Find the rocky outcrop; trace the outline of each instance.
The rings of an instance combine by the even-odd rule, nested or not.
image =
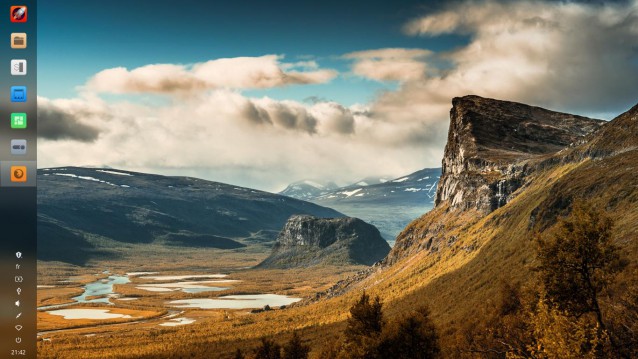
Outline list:
[[[551,166],[562,159],[555,155],[563,150],[577,147],[594,134],[606,122],[574,115],[556,112],[523,104],[472,96],[453,98],[450,114],[450,126],[442,164],[442,175],[437,188],[435,209],[408,225],[397,238],[395,245],[383,264],[391,264],[403,258],[424,250],[435,252],[454,245],[457,237],[449,234],[472,223],[493,211],[504,206],[519,193],[519,189],[527,185],[535,173],[544,166]],[[462,249],[471,252],[474,247],[468,246]]]
[[[335,218],[327,219],[310,216],[295,215],[290,218],[280,233],[270,256],[261,263],[258,267],[267,268],[281,268],[306,267],[323,264],[341,265],[346,264],[355,264],[372,265],[385,257],[390,250],[388,243],[382,238],[377,228],[357,218]]]
[[[504,205],[510,200],[513,193],[524,184],[524,179],[534,168],[529,164],[530,160],[555,153],[571,144],[577,143],[604,123],[603,121],[553,111],[518,103],[484,98],[476,96],[466,96],[453,99],[453,106],[450,113],[450,126],[443,161],[442,176],[437,189],[436,206],[448,203],[450,210],[459,209],[463,210],[474,209],[486,214]]]
[[[510,163],[502,162],[517,168],[525,167],[522,186],[514,194],[514,198],[502,207],[486,215],[473,207],[467,210],[449,209],[453,202],[450,196],[443,199],[436,208],[411,223],[399,236],[382,269],[373,273],[366,279],[350,287],[350,292],[361,289],[394,298],[392,304],[394,308],[409,307],[415,302],[427,300],[441,327],[452,328],[480,311],[492,306],[486,298],[497,298],[502,283],[519,283],[523,286],[533,285],[537,279],[537,254],[533,238],[537,235],[544,237],[552,235],[558,221],[571,213],[576,201],[583,201],[604,213],[614,222],[612,242],[630,263],[628,269],[618,275],[617,292],[624,293],[628,283],[636,278],[635,272],[638,249],[638,147],[638,105],[609,122],[604,123],[591,133],[556,151],[544,154],[524,148],[515,155]],[[482,138],[473,135],[474,140],[466,145],[465,149],[476,143],[474,156],[495,163],[494,156],[487,157],[478,148]],[[547,131],[547,139],[556,138],[555,131]],[[472,193],[464,193],[462,198],[471,198]],[[543,147],[543,137],[538,137],[538,143]],[[558,123],[569,132],[574,133],[570,128]],[[448,168],[447,177],[455,175]],[[454,153],[446,153],[448,161]],[[459,166],[469,162],[458,161]]]

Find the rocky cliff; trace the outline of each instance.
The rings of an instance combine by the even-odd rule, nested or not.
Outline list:
[[[504,283],[513,283],[525,288],[537,278],[536,242],[530,239],[536,234],[552,228],[558,218],[568,214],[574,201],[584,199],[594,206],[605,210],[615,222],[613,232],[614,243],[631,263],[626,271],[617,275],[617,288],[611,288],[610,293],[626,293],[627,283],[635,283],[638,253],[638,154],[638,104],[629,111],[606,123],[592,122],[597,128],[582,138],[578,132],[573,146],[568,137],[562,139],[563,147],[551,143],[557,136],[550,136],[546,142],[540,136],[536,137],[537,150],[521,149],[510,162],[502,161],[503,165],[521,166],[522,161],[527,167],[522,186],[505,205],[485,215],[474,205],[465,210],[452,207],[452,200],[448,197],[441,200],[436,208],[415,220],[398,236],[396,244],[381,265],[368,268],[315,296],[314,301],[343,294],[342,303],[352,303],[364,289],[393,304],[387,308],[396,316],[421,304],[427,305],[435,315],[434,320],[452,342],[462,330],[473,324],[467,320],[494,311]],[[496,161],[479,150],[481,144],[486,147],[485,137],[470,139],[457,138],[458,157],[472,158],[462,148],[474,145],[474,156]],[[534,109],[528,106],[484,99],[474,98],[484,104],[489,101],[498,106]],[[455,155],[449,144],[444,163]],[[455,100],[455,111],[467,98]],[[494,118],[495,123],[502,123],[502,118]],[[447,177],[455,174],[448,169]],[[559,129],[565,125],[553,124]],[[459,180],[459,186],[466,184]],[[556,134],[555,130],[546,133]]]
[[[384,258],[390,250],[388,243],[382,238],[377,228],[357,218],[338,218],[326,219],[303,215],[295,215],[290,218],[280,233],[270,256],[261,263],[258,267],[271,268],[305,267],[322,264],[332,264],[336,265],[351,264],[358,264],[371,265]]]
[[[438,185],[434,209],[426,215],[407,226],[397,238],[396,243],[385,262],[389,264],[423,250],[436,252],[445,247],[453,246],[458,240],[458,234],[453,234],[455,229],[461,229],[510,202],[540,169],[565,159],[555,154],[570,148],[580,148],[606,122],[574,115],[556,112],[523,104],[472,96],[453,98],[450,114],[450,126],[442,166],[442,175]],[[474,250],[475,246],[469,245],[462,249],[468,251]]]
[[[439,328],[446,328],[446,336],[453,338],[467,328],[467,319],[477,317],[477,313],[497,313],[495,303],[502,294],[503,283],[511,283],[530,289],[538,278],[537,242],[532,239],[537,235],[551,234],[558,219],[570,213],[575,201],[585,200],[590,205],[603,211],[613,220],[612,241],[629,264],[623,272],[617,274],[605,297],[606,305],[620,307],[620,297],[637,282],[638,254],[638,115],[638,105],[610,121],[602,124],[521,105],[473,98],[455,99],[448,149],[444,163],[447,181],[456,180],[461,199],[475,202],[464,210],[465,202],[454,202],[451,193],[439,193],[440,199],[436,208],[411,223],[398,237],[395,245],[383,265],[367,272],[367,278],[345,283],[328,291],[326,295],[345,293],[352,298],[363,289],[381,296],[395,308],[412,308],[421,303],[428,304]],[[489,178],[479,178],[487,166],[471,160],[479,159],[498,169],[497,176],[506,176],[500,168],[507,166],[520,168],[526,165],[521,185],[501,207],[486,214],[478,204],[491,201],[477,201],[482,195],[468,191],[462,170],[468,169],[481,185],[495,183]],[[511,134],[497,134],[501,126],[510,126],[515,122],[532,129],[543,124],[548,130],[528,131],[531,135],[512,140],[510,136],[522,136],[518,126],[510,127]],[[491,112],[500,115],[492,119],[499,127],[478,121],[491,119],[484,114]],[[521,110],[542,115],[521,118]],[[589,123],[599,127],[583,137]],[[488,132],[475,128],[480,123]]]
[[[450,124],[447,143],[442,163],[443,169],[436,196],[436,207],[447,204],[449,209],[475,209],[486,214],[506,204],[516,190],[523,185],[525,176],[530,172],[529,160],[552,154],[572,144],[577,143],[605,122],[574,115],[556,112],[519,103],[489,99],[476,96],[467,96],[453,99],[450,114]]]

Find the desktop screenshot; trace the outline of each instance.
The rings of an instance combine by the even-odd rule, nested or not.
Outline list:
[[[0,103],[0,215],[1,319],[0,358],[121,359],[149,358],[310,359],[638,358],[638,1],[469,0],[343,1],[154,1],[1,0]]]

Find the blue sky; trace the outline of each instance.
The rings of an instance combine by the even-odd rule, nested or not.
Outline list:
[[[425,168],[439,167],[447,136],[452,98],[470,94],[525,103],[556,110],[609,120],[638,102],[638,0],[581,2],[521,0],[397,1],[235,1],[231,2],[138,0],[84,1],[40,1],[38,22],[39,166],[46,167],[76,165],[104,166],[155,173],[186,175],[274,191],[283,189],[289,183],[305,179],[351,183],[369,176],[398,177]]]
[[[439,7],[436,2],[410,1],[319,1],[312,4],[288,1],[239,1],[217,2],[191,1],[166,1],[105,1],[96,3],[74,0],[42,1],[39,5],[39,64],[43,70],[39,74],[39,94],[49,98],[74,97],[76,86],[84,84],[89,77],[104,69],[121,66],[132,68],[155,63],[189,64],[219,58],[273,54],[285,55],[285,61],[293,62],[312,57],[322,67],[335,69],[346,74],[351,62],[338,57],[349,52],[388,47],[413,48],[425,48],[436,51],[453,49],[466,41],[465,36],[449,35],[430,38],[407,36],[401,29],[408,20]],[[396,83],[384,83],[345,75],[329,83],[309,86],[293,86],[246,93],[255,96],[267,95],[279,99],[301,100],[313,96],[348,104],[370,102],[378,91],[396,88]]]

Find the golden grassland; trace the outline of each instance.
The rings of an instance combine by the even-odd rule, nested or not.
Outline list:
[[[443,354],[448,357],[455,357],[455,342],[460,330],[495,305],[500,282],[528,284],[536,264],[532,239],[536,230],[542,227],[542,214],[537,209],[556,209],[556,215],[561,215],[559,203],[561,196],[585,198],[607,210],[615,221],[614,238],[631,263],[617,282],[636,281],[630,274],[635,273],[638,250],[638,163],[638,151],[632,151],[600,161],[590,160],[553,166],[536,174],[532,182],[518,191],[518,195],[505,206],[484,217],[470,211],[458,216],[441,206],[414,222],[403,232],[418,236],[435,227],[440,228],[435,249],[415,251],[391,266],[379,268],[365,280],[356,284],[344,295],[310,304],[252,314],[245,310],[188,310],[184,317],[197,316],[197,323],[168,329],[149,322],[119,327],[91,329],[95,336],[86,337],[80,332],[62,332],[51,335],[51,341],[39,342],[39,355],[43,358],[160,358],[164,357],[215,358],[231,357],[236,348],[250,349],[256,347],[261,337],[272,336],[280,342],[287,340],[293,331],[299,331],[306,342],[312,346],[311,357],[317,358],[321,347],[327,345],[343,328],[348,309],[363,290],[382,297],[387,318],[394,318],[409,309],[424,304],[430,307],[433,319],[440,332]],[[321,267],[295,271],[244,270],[233,273],[230,279],[239,279],[246,284],[233,286],[234,293],[269,292],[306,296],[323,289],[357,269]],[[151,262],[136,269],[153,271],[164,266],[177,273],[188,268],[185,264]],[[233,268],[232,254],[224,254],[221,266],[211,265],[207,272]],[[154,294],[126,292],[149,299],[136,305],[160,306]],[[259,254],[248,251],[238,262],[242,264],[258,262]],[[51,272],[68,274],[85,270],[59,267]],[[126,269],[126,263],[113,263],[112,268]],[[175,292],[175,298],[185,296]]]
[[[83,290],[77,287],[55,287],[53,288],[38,288],[37,293],[37,306],[47,306],[63,304],[73,302],[71,298],[82,294]]]
[[[88,327],[94,326],[105,322],[104,320],[78,319],[68,320],[62,316],[50,314],[48,312],[40,311],[37,313],[38,327],[38,331],[45,331],[66,329]],[[110,324],[116,324],[154,318],[166,314],[166,311],[160,311],[138,310],[119,308],[107,308],[103,306],[96,306],[78,305],[74,306],[64,307],[63,309],[93,308],[100,309],[108,309],[110,313],[128,316],[132,318],[121,318],[111,319],[106,322]]]
[[[137,299],[131,301],[111,300],[115,305],[80,304],[64,308],[92,308],[109,309],[116,313],[134,313],[129,315],[143,318],[103,320],[66,320],[59,316],[53,316],[45,312],[40,312],[38,326],[41,333],[38,352],[40,357],[63,358],[85,358],[138,357],[144,355],[151,357],[173,356],[167,347],[176,348],[189,342],[207,343],[211,338],[235,342],[239,337],[257,346],[260,337],[257,333],[276,333],[279,329],[278,323],[293,323],[302,321],[305,315],[289,309],[253,314],[248,310],[209,310],[176,308],[166,307],[166,302],[179,299],[196,298],[210,298],[231,294],[274,293],[304,298],[325,290],[341,279],[361,270],[364,266],[330,266],[296,270],[258,269],[246,269],[246,264],[256,264],[267,256],[267,252],[257,256],[250,251],[231,254],[238,258],[234,263],[229,255],[218,250],[200,251],[186,254],[193,263],[166,261],[161,257],[146,254],[145,263],[141,266],[124,261],[94,262],[88,267],[75,267],[60,263],[39,263],[39,271],[46,274],[39,278],[40,285],[57,285],[53,288],[41,288],[42,303],[50,303],[58,293],[58,301],[62,303],[72,301],[71,297],[78,295],[85,284],[109,276],[103,272],[106,268],[112,273],[121,274],[129,272],[160,272],[156,275],[193,275],[222,273],[229,274],[227,278],[238,282],[226,283],[211,283],[206,285],[231,288],[220,292],[186,293],[179,291],[163,293],[135,288],[141,284],[159,284],[163,282],[132,275],[131,283],[115,285],[114,291],[124,297]],[[168,311],[180,313],[177,317],[197,320],[193,324],[175,327],[163,327],[159,325],[168,321],[164,316]],[[225,353],[229,346],[221,345],[224,349],[217,348],[214,353]],[[313,321],[324,314],[315,313]],[[72,328],[71,330],[51,331]]]

